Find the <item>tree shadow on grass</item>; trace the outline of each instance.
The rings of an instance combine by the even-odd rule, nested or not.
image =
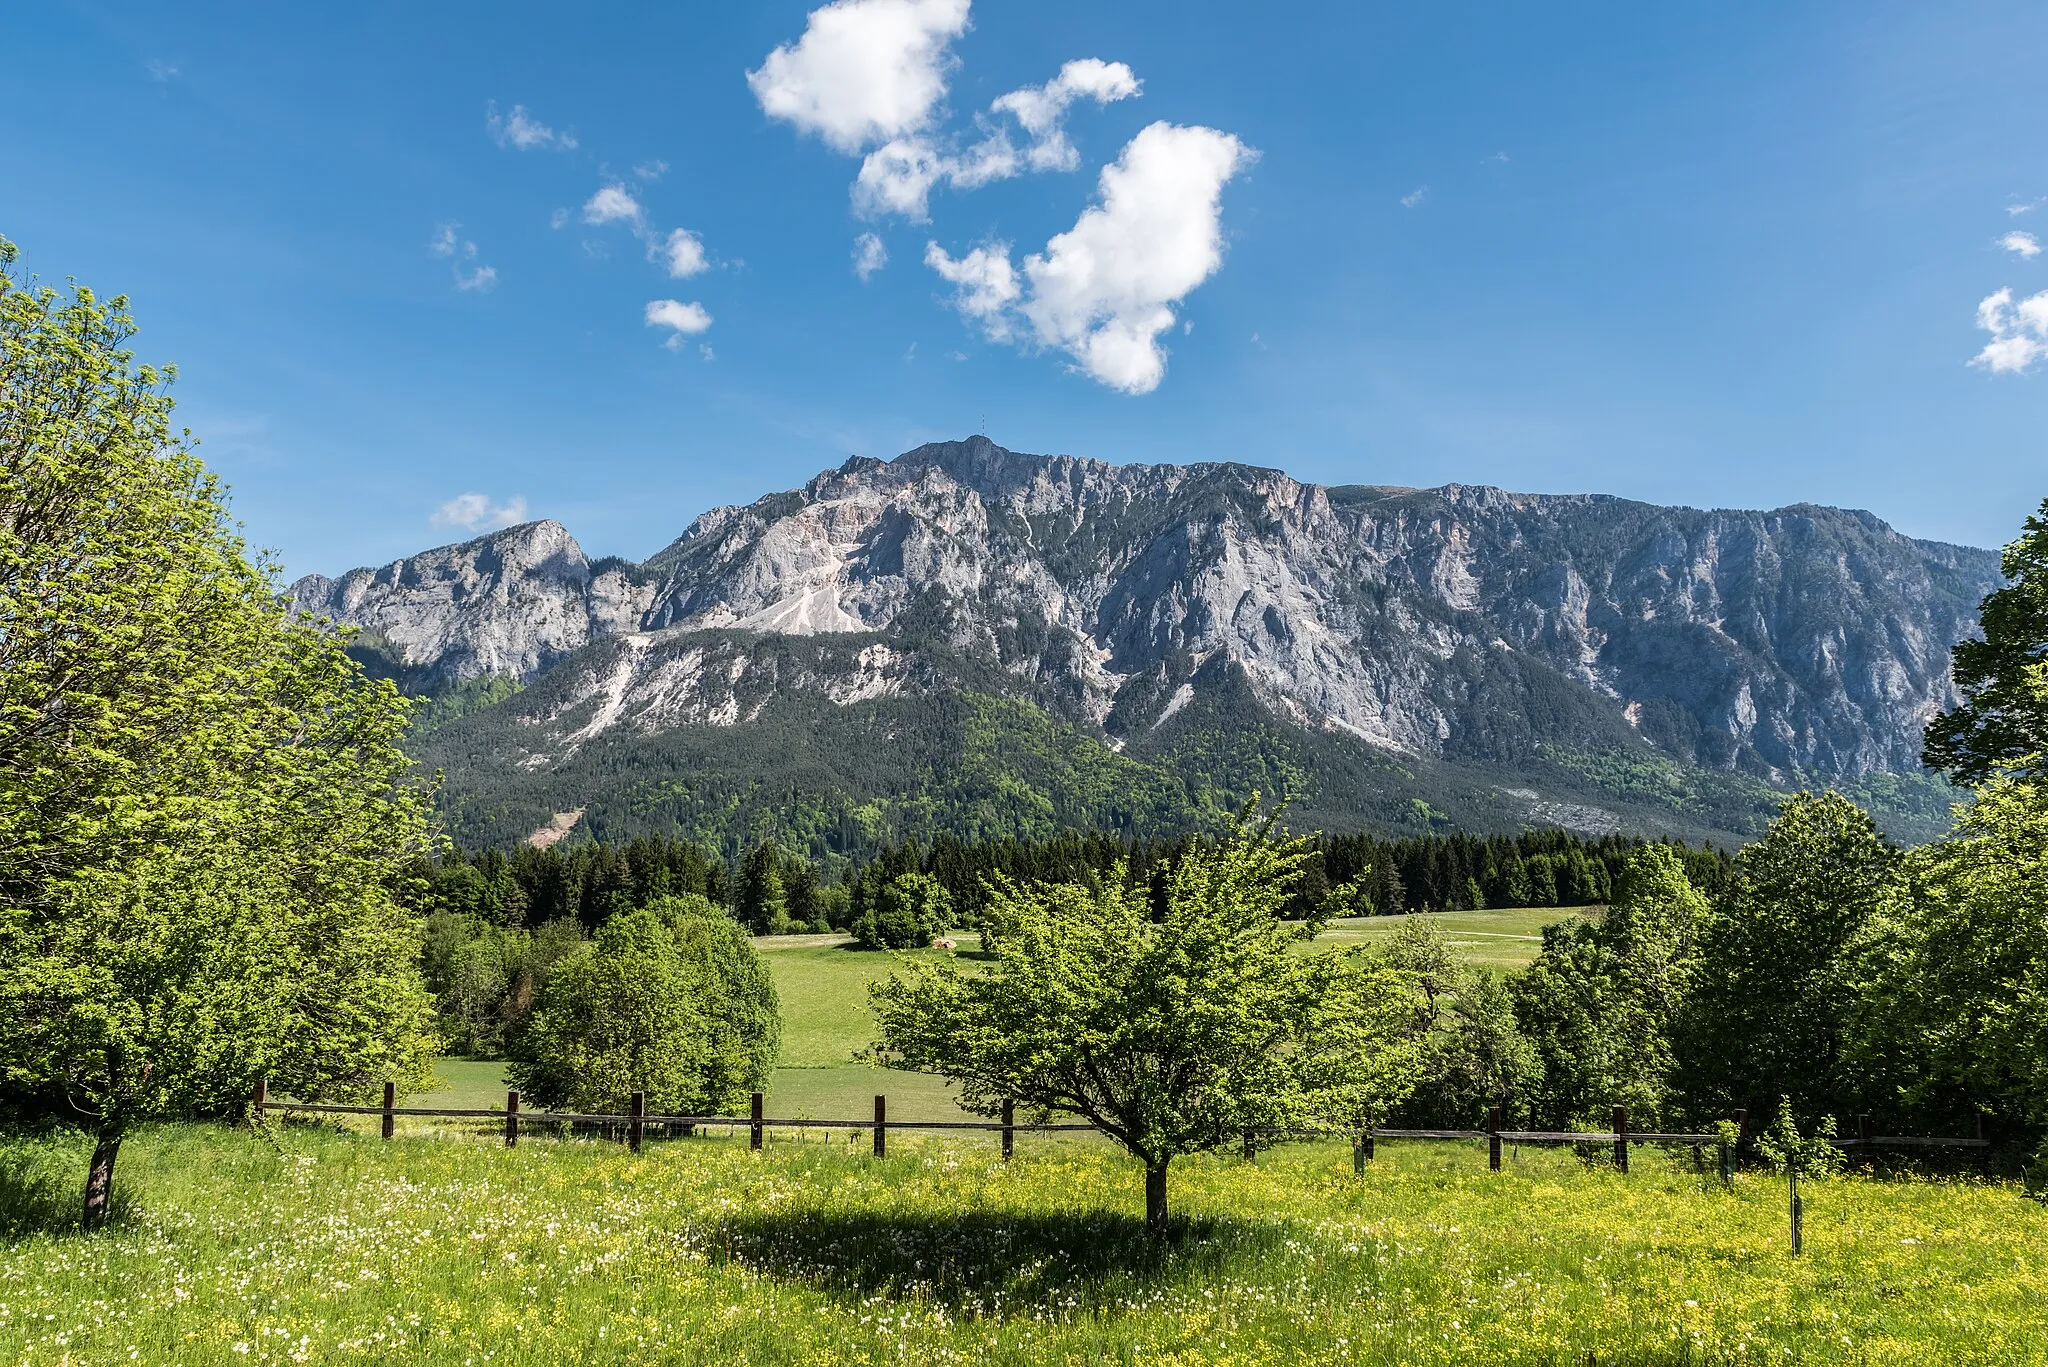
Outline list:
[[[0,1144],[0,1241],[11,1242],[39,1234],[63,1235],[80,1233],[85,1172],[83,1159],[52,1145]],[[131,1210],[125,1190],[117,1183],[111,1195],[108,1217],[110,1226],[123,1222]]]
[[[951,1215],[820,1212],[799,1210],[740,1215],[718,1225],[708,1251],[715,1263],[735,1263],[760,1274],[796,1280],[848,1297],[926,1301],[965,1314],[1002,1315],[1048,1308],[1084,1313],[1140,1303],[1148,1291],[1170,1284],[1218,1280],[1283,1242],[1277,1226],[1229,1220],[1176,1220],[1166,1239],[1153,1239],[1139,1218],[1109,1211],[1041,1215],[972,1211]]]

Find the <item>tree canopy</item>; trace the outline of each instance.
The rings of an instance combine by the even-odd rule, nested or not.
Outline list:
[[[993,883],[984,919],[989,962],[964,969],[919,962],[871,988],[881,1037],[876,1056],[888,1066],[943,1074],[958,1081],[966,1108],[992,1115],[1009,1099],[1031,1111],[1078,1114],[1112,1137],[1146,1166],[1147,1225],[1157,1233],[1167,1228],[1167,1171],[1173,1158],[1230,1143],[1263,1142],[1334,1100],[1359,1104],[1354,1072],[1338,1065],[1348,1048],[1366,1070],[1388,1063],[1379,1050],[1362,1048],[1379,1022],[1409,1023],[1402,1012],[1381,1012],[1380,994],[1341,980],[1338,1000],[1355,1000],[1375,1013],[1352,1031],[1323,1013],[1324,993],[1339,970],[1296,951],[1315,930],[1281,920],[1307,845],[1275,834],[1270,821],[1191,848],[1170,873],[1161,918],[1153,921],[1147,892],[1120,871],[1092,885]]]
[[[126,304],[75,286],[68,296],[13,275],[14,248],[0,240],[0,1089],[11,1103],[87,1124],[99,1138],[87,1184],[86,1224],[103,1217],[120,1139],[134,1122],[162,1116],[236,1113],[258,1075],[305,1099],[358,1096],[382,1078],[417,1079],[427,1070],[430,1003],[418,980],[416,924],[393,897],[405,869],[431,846],[424,798],[399,747],[407,706],[390,685],[369,682],[329,631],[290,616],[267,565],[249,560],[228,519],[220,486],[169,424],[168,372],[134,364]]]
[[[1945,771],[1953,781],[1974,787],[2000,774],[2048,777],[2048,499],[2026,522],[2021,536],[2003,549],[2002,571],[2010,583],[1984,596],[1979,613],[1983,638],[1958,642],[1953,651],[1952,672],[1961,700],[1955,708],[1936,717],[1926,728],[1924,755],[1927,765]]]

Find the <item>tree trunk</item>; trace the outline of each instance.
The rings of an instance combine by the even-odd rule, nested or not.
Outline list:
[[[109,1121],[102,1124],[90,1163],[83,1204],[82,1226],[88,1233],[103,1227],[108,1214],[115,1163],[122,1140],[124,1127],[115,1122]]]
[[[1166,1233],[1168,1218],[1167,1189],[1167,1161],[1161,1160],[1156,1166],[1148,1167],[1146,1174],[1146,1222],[1148,1233],[1155,1237],[1161,1237]]]

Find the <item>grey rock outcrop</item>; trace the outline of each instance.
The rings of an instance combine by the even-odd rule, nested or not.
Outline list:
[[[990,661],[1038,700],[1117,739],[1140,735],[1185,704],[1212,661],[1234,662],[1275,715],[1398,751],[1486,759],[1501,751],[1638,735],[1679,761],[1769,777],[1858,775],[1913,768],[1925,719],[1952,700],[1947,657],[1998,574],[1993,553],[1908,539],[1868,514],[1802,505],[1768,512],[1667,509],[1604,496],[1519,494],[1458,484],[1430,490],[1303,484],[1276,470],[1234,464],[1115,466],[1087,459],[1018,455],[980,438],[922,447],[890,462],[857,458],[793,491],[706,513],[644,565],[591,564],[558,524],[541,522],[293,590],[301,607],[370,629],[422,680],[538,674],[594,639],[621,638],[611,673],[592,672],[588,696],[617,697],[591,714],[649,725],[737,722],[692,673],[707,657],[658,648],[666,638],[711,628],[783,636],[874,632],[891,637],[887,660],[838,692],[897,686],[920,640]]]

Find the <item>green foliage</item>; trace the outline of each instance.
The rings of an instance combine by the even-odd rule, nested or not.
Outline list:
[[[1997,778],[1988,783],[1961,812],[1954,838],[1910,853],[1857,949],[1852,990],[1857,1007],[1848,1066],[1893,1088],[1884,1101],[1929,1125],[1954,1126],[1963,1115],[1987,1110],[2006,1137],[2037,1140],[2048,1133],[2048,791],[2040,782]]]
[[[1773,1123],[1756,1136],[1756,1149],[1775,1172],[1822,1178],[1838,1174],[1846,1163],[1846,1154],[1836,1145],[1837,1125],[1833,1115],[1821,1118],[1810,1136],[1802,1137],[1795,1121],[1790,1097],[1781,1097]]]
[[[2008,584],[1984,596],[1979,610],[1982,638],[1959,641],[1953,651],[1952,673],[1961,700],[1954,709],[1935,718],[1926,729],[1925,761],[1959,783],[1976,786],[2000,774],[2048,778],[2048,659],[2048,499],[2025,523],[2022,536],[2005,547],[2000,563]]]
[[[863,911],[854,920],[850,928],[858,943],[869,949],[909,949],[925,947],[952,926],[952,902],[944,887],[926,873],[903,873],[881,884]]]
[[[765,1085],[780,1043],[779,1009],[772,981],[740,926],[702,898],[685,894],[610,918],[591,943],[556,962],[526,1028],[518,1034],[510,1077],[543,1106],[623,1113],[633,1091],[645,1092],[650,1111],[674,1114],[714,1114]]]
[[[1477,1123],[1493,1105],[1511,1117],[1527,1114],[1541,1091],[1541,1063],[1533,1044],[1520,1033],[1507,985],[1500,977],[1460,962],[1443,930],[1420,918],[1405,918],[1379,950],[1390,966],[1412,977],[1422,996],[1419,1013],[1421,1064],[1413,1094],[1393,1112],[1397,1125],[1465,1129]]]
[[[1362,960],[1331,970],[1294,951],[1307,933],[1280,919],[1309,848],[1307,841],[1277,837],[1270,821],[1193,848],[1171,869],[1160,919],[1153,920],[1148,897],[1120,873],[1093,886],[998,884],[985,914],[985,942],[993,961],[969,971],[919,962],[872,990],[881,1041],[876,1056],[888,1066],[943,1074],[960,1082],[963,1107],[993,1115],[1007,1098],[1030,1110],[1083,1115],[1140,1160],[1147,1170],[1147,1222],[1156,1232],[1166,1226],[1166,1174],[1173,1158],[1230,1143],[1270,1141],[1271,1133],[1312,1115],[1320,1098],[1342,1105],[1364,1096],[1370,1077],[1348,1095],[1345,1058],[1367,1071],[1384,1061],[1372,1043],[1390,982]],[[1348,1025],[1325,1014],[1315,990],[1333,986],[1370,1014]]]
[[[115,1153],[127,1127],[155,1116],[236,1113],[257,1076],[300,1098],[359,1098],[377,1081],[426,1075],[429,1004],[415,970],[419,929],[392,898],[408,864],[429,848],[426,802],[399,747],[407,707],[389,683],[371,683],[324,628],[288,617],[268,568],[249,562],[227,519],[221,487],[169,427],[168,373],[133,364],[125,305],[76,286],[69,298],[12,277],[13,247],[0,241],[0,1089],[91,1123],[100,1135],[86,1208],[103,1209]]]
[[[437,1003],[437,1023],[444,1047],[457,1054],[484,1058],[501,1057],[509,1039],[516,1038],[545,987],[551,967],[585,939],[580,923],[566,918],[549,921],[531,933],[522,927],[500,927],[473,915],[437,912],[425,919],[422,955],[422,974]]]
[[[1843,1065],[1855,995],[1851,946],[1869,917],[1896,892],[1900,859],[1866,814],[1837,794],[1789,798],[1764,838],[1743,850],[1737,858],[1735,882],[1702,926],[1695,990],[1684,1027],[1684,1086],[1695,1114],[1721,1116],[1737,1105],[1759,1110],[1762,1099],[1787,1094],[1797,1114],[1846,1113],[1865,1097],[1857,1069]]]
[[[782,869],[782,855],[772,843],[764,841],[757,845],[747,858],[740,872],[733,913],[755,934],[768,935],[789,933],[792,926]]]
[[[1672,1098],[1673,1028],[1687,991],[1695,928],[1706,912],[1706,900],[1688,878],[1678,853],[1668,846],[1643,846],[1629,856],[1608,914],[1600,923],[1574,919],[1545,929],[1543,953],[1512,984],[1516,1018],[1540,1058],[1543,1081],[1537,1109],[1564,1127],[1601,1122],[1611,1104],[1626,1104],[1638,1124],[1666,1113]]]

